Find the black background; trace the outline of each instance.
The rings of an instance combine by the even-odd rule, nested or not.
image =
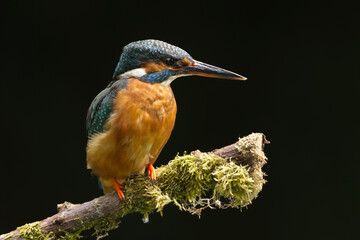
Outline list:
[[[109,82],[123,46],[135,40],[152,38],[162,40],[183,48],[198,60],[234,71],[249,78],[244,82],[195,77],[180,78],[171,84],[179,106],[175,128],[169,141],[155,165],[164,164],[179,152],[196,150],[207,151],[227,145],[252,132],[263,132],[272,143],[265,148],[269,160],[265,168],[268,182],[253,204],[241,212],[234,209],[205,211],[200,219],[171,206],[165,208],[163,217],[153,213],[148,224],[142,223],[140,214],[133,214],[125,217],[117,230],[112,231],[108,239],[346,239],[353,239],[359,224],[359,155],[358,151],[359,73],[360,35],[357,7],[338,1],[319,2],[269,1],[219,1],[212,3],[205,1],[146,1],[99,1],[94,3],[74,1],[66,5],[63,1],[9,1],[1,10],[2,37],[1,94],[1,177],[0,233],[4,233],[26,223],[42,219],[56,213],[56,204],[65,201],[80,203],[101,195],[95,179],[86,168],[86,142],[85,121],[87,109],[93,99]]]

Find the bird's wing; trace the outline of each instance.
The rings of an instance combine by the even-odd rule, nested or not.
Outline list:
[[[110,115],[112,111],[113,106],[113,102],[117,95],[118,91],[126,87],[127,83],[127,80],[120,80],[110,83],[105,89],[98,94],[92,102],[88,110],[86,122],[86,125],[88,136],[89,137],[98,132],[105,132],[104,126]]]

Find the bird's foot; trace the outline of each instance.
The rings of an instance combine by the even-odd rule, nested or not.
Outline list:
[[[124,194],[122,190],[123,189],[125,188],[117,181],[116,177],[114,177],[113,180],[113,184],[115,191],[116,191],[118,196],[120,200],[124,200],[125,198]]]
[[[154,168],[153,165],[149,163],[147,166],[147,173],[152,181],[156,181],[156,173]]]

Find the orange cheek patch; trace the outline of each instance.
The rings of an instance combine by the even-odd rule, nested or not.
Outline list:
[[[184,67],[185,66],[189,66],[193,64],[193,62],[187,58],[186,57],[181,60],[181,61]]]
[[[161,63],[150,62],[148,63],[147,63],[142,66],[145,70],[148,73],[159,72],[166,68],[166,65],[165,64],[160,62]]]

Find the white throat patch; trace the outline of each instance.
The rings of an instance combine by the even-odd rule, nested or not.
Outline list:
[[[143,68],[136,68],[138,69],[134,69],[126,72],[120,75],[121,77],[128,78],[139,78],[145,75],[146,73],[145,69]]]

